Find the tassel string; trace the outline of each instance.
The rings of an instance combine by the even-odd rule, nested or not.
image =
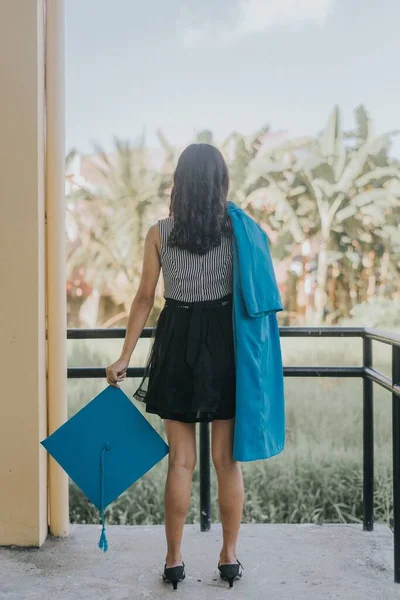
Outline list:
[[[108,443],[106,443],[103,448],[101,453],[100,466],[100,487],[101,485],[100,494],[100,513],[102,529],[99,541],[98,546],[104,553],[108,551],[108,542],[106,533],[105,518],[105,508],[104,504],[105,486],[105,452],[111,449]]]

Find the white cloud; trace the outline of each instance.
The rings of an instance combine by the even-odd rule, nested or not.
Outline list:
[[[230,42],[249,34],[264,31],[278,26],[285,27],[297,28],[307,23],[313,23],[322,25],[326,22],[335,0],[240,0],[236,19],[232,26],[214,25],[210,23],[193,27],[186,27],[184,34],[184,43],[189,46],[205,41]]]

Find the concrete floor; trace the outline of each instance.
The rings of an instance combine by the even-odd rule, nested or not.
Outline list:
[[[245,568],[243,579],[235,583],[232,590],[217,577],[216,566],[221,539],[220,525],[213,525],[210,533],[200,533],[198,526],[186,526],[183,550],[187,571],[187,578],[178,588],[177,593],[161,581],[160,574],[164,556],[164,531],[160,526],[146,527],[112,526],[108,528],[109,550],[105,555],[97,547],[99,526],[73,526],[70,538],[64,541],[49,539],[41,549],[14,549],[0,548],[0,600],[157,600],[171,596],[176,600],[180,598],[219,600],[232,596],[241,600],[339,600],[388,600],[400,597],[400,584],[393,583],[393,536],[385,525],[377,525],[374,532],[363,532],[360,525],[242,525],[239,556]]]

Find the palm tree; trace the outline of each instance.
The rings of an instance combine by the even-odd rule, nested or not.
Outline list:
[[[281,152],[281,161],[273,152],[264,163],[264,170],[252,159],[247,168],[247,178],[241,191],[244,205],[251,206],[265,219],[271,228],[279,231],[279,238],[300,243],[306,238],[317,238],[319,243],[315,317],[317,322],[322,322],[327,301],[327,282],[331,253],[339,250],[335,234],[339,234],[340,245],[346,244],[348,253],[355,249],[353,245],[361,236],[372,240],[372,235],[387,243],[387,222],[399,207],[400,172],[396,164],[390,160],[388,154],[391,138],[396,132],[374,135],[371,122],[364,107],[356,109],[356,130],[347,134],[341,130],[339,108],[335,106],[324,130],[313,142],[299,147],[293,152]]]
[[[87,265],[86,274],[94,288],[102,295],[106,292],[110,293],[115,303],[125,307],[118,317],[125,317],[139,282],[144,236],[149,226],[167,207],[165,192],[169,178],[163,173],[150,168],[148,153],[143,138],[137,145],[115,138],[113,153],[107,153],[99,146],[95,144],[95,153],[90,161],[96,172],[97,184],[84,184],[67,198],[75,214],[79,229],[80,243],[69,258],[69,269],[73,270],[78,265]]]

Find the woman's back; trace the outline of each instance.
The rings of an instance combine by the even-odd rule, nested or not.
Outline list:
[[[186,302],[196,302],[219,299],[232,292],[233,271],[232,250],[232,237],[225,235],[221,235],[221,245],[213,248],[205,254],[197,254],[175,246],[168,246],[168,238],[174,226],[174,220],[172,216],[158,221],[161,243],[161,263],[164,281],[165,297]]]

